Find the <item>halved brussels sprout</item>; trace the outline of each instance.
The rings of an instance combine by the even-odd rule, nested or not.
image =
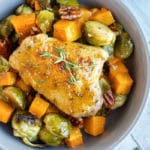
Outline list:
[[[113,108],[113,110],[118,108],[122,106],[123,106],[127,99],[127,95],[120,94],[116,94],[118,95],[115,95],[115,103],[111,108],[112,110]]]
[[[19,6],[16,10],[16,12],[15,10],[16,15],[29,14],[33,13],[33,11],[31,7],[25,4],[23,4]]]
[[[44,127],[43,126],[39,133],[39,139],[44,143],[49,146],[57,146],[61,144],[62,140],[63,139],[59,137],[52,134]]]
[[[0,23],[0,36],[4,37],[8,37],[12,32],[13,31],[13,27],[10,21],[10,20],[13,15],[11,16],[9,16],[6,18],[1,22]]]
[[[99,81],[100,86],[103,94],[104,94],[109,90],[111,90],[111,86],[109,82],[103,77],[101,77]]]
[[[111,30],[105,25],[99,22],[95,21],[87,21],[86,23],[85,21],[84,30],[84,31],[86,39],[91,45],[98,46],[113,45],[116,39],[116,37],[115,33]]]
[[[42,12],[41,10],[37,16],[36,22],[38,26],[41,30],[44,34],[45,33],[50,32],[52,28],[52,24],[54,20],[54,13],[47,10],[42,10]]]
[[[0,55],[0,73],[3,72],[7,72],[8,71],[10,67],[9,63],[5,58]]]
[[[38,134],[40,130],[42,124],[40,119],[37,118],[31,114],[25,111],[18,111],[13,115],[12,120],[12,125],[14,136],[19,137],[23,139],[26,139],[26,141],[34,142],[35,141],[38,139]]]
[[[70,133],[71,125],[70,121],[58,114],[47,114],[44,119],[44,122],[48,131],[53,135],[57,136],[61,138],[66,138],[68,137]]]
[[[120,58],[125,59],[126,59],[132,54],[133,50],[133,43],[131,39],[131,38],[127,32],[121,32],[123,33],[119,36],[118,37],[116,42],[115,45],[114,55]]]
[[[26,104],[25,93],[20,89],[16,87],[11,86],[9,87],[4,88],[3,93],[8,99],[12,105],[16,108],[24,110],[26,106]]]

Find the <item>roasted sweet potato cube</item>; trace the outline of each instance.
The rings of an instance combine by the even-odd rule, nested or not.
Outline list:
[[[115,20],[113,16],[112,15],[111,11],[108,10],[104,8],[101,8],[101,9],[97,11],[91,16],[90,20],[97,21],[98,21],[106,25],[110,25],[115,22]]]
[[[133,81],[128,72],[120,72],[118,73],[114,76],[113,81],[112,87],[116,94],[128,94],[130,92],[133,82]]]
[[[54,37],[63,41],[68,41],[70,42],[75,41],[82,36],[82,32],[81,30],[82,26],[80,22],[76,20],[72,21],[64,20],[61,20],[57,21],[54,25],[54,30],[53,35]]]

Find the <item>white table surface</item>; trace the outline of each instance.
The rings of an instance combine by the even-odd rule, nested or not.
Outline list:
[[[138,122],[130,134],[113,150],[133,150],[137,147],[141,150],[150,150],[150,92],[149,94],[149,99],[143,112]],[[122,0],[128,7],[136,18],[142,28],[143,31],[145,35],[146,40],[149,46],[149,51],[150,49],[150,0]]]

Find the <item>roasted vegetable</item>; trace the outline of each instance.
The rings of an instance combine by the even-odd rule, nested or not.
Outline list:
[[[121,32],[123,33],[119,36],[118,37],[116,42],[115,45],[114,55],[117,57],[124,59],[127,59],[132,54],[133,50],[133,43],[131,39],[131,38],[127,32]]]
[[[0,86],[6,86],[13,85],[15,83],[16,79],[16,74],[13,72],[3,72],[5,73],[1,73],[0,76]]]
[[[13,31],[13,27],[10,21],[12,17],[13,16],[9,16],[6,18],[1,22],[0,23],[0,36],[4,37],[8,37],[12,32]]]
[[[109,90],[111,89],[111,85],[110,84],[107,80],[106,78],[102,77],[101,77],[99,81],[102,92],[104,94]]]
[[[49,103],[39,96],[37,95],[32,102],[31,106],[30,104],[29,112],[38,117],[39,118],[40,118],[45,114],[47,109],[48,109],[49,105]],[[40,108],[39,106],[40,104]]]
[[[50,4],[51,0],[38,0],[38,2],[41,8],[44,9],[51,10],[51,5]],[[37,0],[35,0],[35,1],[36,1]]]
[[[34,4],[34,8],[37,12],[38,11],[42,9],[40,5],[39,0],[35,0]]]
[[[89,134],[95,136],[102,134],[104,131],[106,122],[106,118],[102,116],[91,116],[93,117],[89,117],[84,120],[84,131]]]
[[[69,6],[78,7],[79,5],[78,1],[76,0],[56,0],[58,4],[59,2],[60,6]]]
[[[19,6],[16,10],[16,12],[15,10],[16,15],[29,14],[33,13],[33,11],[31,7],[25,4],[23,4]]]
[[[54,13],[47,10],[42,10],[42,12],[41,10],[37,16],[36,21],[37,26],[40,28],[43,33],[45,33],[50,32],[52,28],[52,24],[54,20]]]
[[[120,94],[129,94],[130,91],[133,84],[133,81],[131,77],[128,72],[118,72],[114,78],[113,77],[112,83],[112,87],[115,92],[115,93]]]
[[[0,55],[0,73],[3,72],[7,72],[9,70],[10,66],[8,62],[5,58]]]
[[[111,109],[113,109],[113,110],[118,108],[122,106],[123,106],[127,99],[127,95],[120,94],[116,94],[118,95],[115,95],[115,103]]]
[[[110,26],[111,30],[117,34],[118,35],[120,35],[123,31],[123,27],[120,23],[116,22],[114,23]]]
[[[115,20],[113,16],[112,15],[111,11],[110,11],[105,8],[101,8],[100,10],[95,11],[95,13],[93,13],[90,19],[90,20],[97,21],[98,21],[106,25],[110,25],[115,22]]]
[[[38,138],[38,134],[40,130],[41,126],[42,125],[41,120],[40,120],[34,116],[29,113],[25,111],[17,111],[13,116],[12,120],[12,124],[13,132],[14,136],[22,138],[22,140],[28,144],[29,146],[31,141],[32,142],[33,142],[37,140]]]
[[[65,138],[69,137],[70,133],[71,125],[70,121],[58,114],[47,114],[44,119],[44,122],[46,125],[47,130],[52,134],[61,138]]]
[[[16,32],[19,36],[20,39],[24,39],[25,37],[30,35],[31,34],[31,30],[34,29],[32,28],[36,26],[35,19],[36,17],[34,13],[30,14],[25,14],[17,16],[15,16],[11,18],[11,22]]]
[[[14,110],[15,109],[8,104],[2,100],[0,98],[0,122],[7,123],[9,121],[12,114]]]
[[[13,107],[14,106],[16,108],[24,110],[26,106],[26,104],[25,93],[20,89],[16,87],[11,86],[9,87],[4,88],[3,92],[6,97],[8,97],[9,100]]]
[[[85,21],[84,30],[85,36],[87,41],[92,45],[98,46],[113,45],[115,41],[116,37],[114,33],[105,25],[100,23],[101,22],[93,21],[87,21],[86,23]]]
[[[114,47],[110,45],[106,45],[106,46],[101,47],[108,52],[109,56],[109,58],[112,58],[114,54]]]
[[[52,134],[44,127],[43,126],[39,133],[39,139],[47,145],[50,146],[57,146],[61,144],[62,140],[63,139],[59,137]]]
[[[77,127],[72,127],[71,129],[70,136],[66,139],[65,140],[66,143],[68,147],[69,147],[73,148],[82,144],[83,143],[82,134],[79,128]]]
[[[63,41],[68,41],[70,42],[75,41],[81,37],[82,35],[82,24],[77,20],[70,21],[66,20],[61,20],[57,21],[54,25],[54,30],[53,35],[54,37],[59,39]]]

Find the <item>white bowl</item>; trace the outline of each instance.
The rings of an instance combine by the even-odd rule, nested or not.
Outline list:
[[[138,119],[145,105],[148,94],[150,83],[150,69],[148,65],[150,64],[150,59],[146,42],[143,34],[135,18],[122,2],[118,0],[80,0],[81,3],[87,6],[94,7],[99,7],[103,6],[111,10],[119,22],[121,22],[127,31],[131,36],[134,42],[135,46],[134,55],[129,61],[129,65],[131,74],[134,79],[134,87],[131,93],[125,106],[111,113],[108,119],[107,125],[105,133],[101,136],[96,137],[92,137],[87,135],[84,136],[84,144],[74,149],[77,150],[110,150],[114,148],[120,141],[124,139],[127,134],[131,131]],[[34,149],[25,145],[17,138],[13,137],[11,128],[6,125],[0,124],[0,148],[7,150],[9,149],[14,150],[18,149],[19,150],[32,150]],[[2,18],[9,14],[19,4],[23,2],[23,0],[15,0],[11,1],[0,1],[1,8],[0,11],[0,18]],[[68,148],[64,146],[59,147],[54,147],[43,149],[46,150],[50,149],[53,150],[67,150]]]

